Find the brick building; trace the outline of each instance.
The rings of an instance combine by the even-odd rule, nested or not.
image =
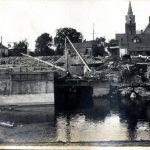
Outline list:
[[[133,13],[132,9],[131,2],[129,2],[129,6],[127,14],[125,18],[126,19],[125,28],[125,33],[122,33],[116,34],[116,40],[118,41],[120,48],[120,49],[124,49],[128,51],[126,52],[131,55],[150,55],[150,16],[149,18],[149,22],[145,30],[138,31],[136,30],[136,26],[135,15]]]

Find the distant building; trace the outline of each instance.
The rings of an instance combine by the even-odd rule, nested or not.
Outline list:
[[[149,23],[145,30],[137,31],[136,28],[135,15],[133,15],[132,6],[130,1],[129,4],[128,12],[126,16],[125,31],[125,33],[122,33],[116,34],[116,41],[117,39],[120,47],[120,49],[125,49],[127,50],[127,54],[136,55],[150,55],[150,17],[149,19]]]
[[[73,43],[74,46],[81,55],[90,55],[91,57],[92,53],[92,42],[90,41],[85,41],[87,42],[77,43]],[[66,46],[69,51],[70,54],[76,54],[75,50],[73,48],[70,44],[71,43],[67,43],[67,45]]]
[[[3,45],[1,40],[0,47],[0,57],[4,57],[8,56],[8,48]]]
[[[119,59],[120,57],[120,53],[119,49],[118,42],[117,40],[111,40],[108,46],[108,50],[111,55],[111,57],[115,59]]]

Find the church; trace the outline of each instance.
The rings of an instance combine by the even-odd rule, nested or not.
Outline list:
[[[150,56],[150,16],[149,18],[149,22],[145,30],[138,31],[136,30],[136,26],[135,15],[133,13],[131,3],[130,1],[129,4],[127,15],[125,17],[126,20],[125,25],[125,33],[122,33],[116,34],[116,39],[118,42],[120,49],[122,49],[126,50],[126,53],[132,55],[141,55]]]

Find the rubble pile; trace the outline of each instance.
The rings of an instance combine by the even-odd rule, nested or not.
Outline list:
[[[49,66],[39,61],[33,59],[29,57],[1,57],[0,60],[0,64],[1,66],[4,65],[2,66],[7,65],[18,66],[19,64],[19,66],[34,67],[45,67]],[[40,57],[37,57],[37,58],[42,60],[45,61],[53,63],[60,57],[58,56],[44,56]]]
[[[122,89],[120,89],[121,93],[120,91],[121,96],[125,96],[131,94],[131,93],[133,89],[134,88],[129,87],[128,88]]]
[[[132,61],[133,63],[142,62],[150,62],[150,57],[146,56],[132,56]]]
[[[134,88],[134,91],[137,93],[142,96],[146,96],[150,94],[150,92],[148,92],[145,88],[141,87],[136,87],[138,88]]]
[[[119,79],[121,75],[120,76],[121,65],[118,63],[110,62],[105,64],[105,68],[101,69],[103,70],[104,73],[105,71],[105,74],[110,81],[117,81],[117,83]]]

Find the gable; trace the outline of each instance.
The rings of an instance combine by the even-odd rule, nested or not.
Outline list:
[[[64,64],[66,64],[66,56],[64,55],[56,61],[55,64],[59,65]],[[68,63],[71,64],[75,64],[74,60],[69,56],[71,55],[68,55]]]
[[[76,48],[79,53],[85,53],[87,49],[92,49],[92,42],[88,41],[87,42],[79,43],[73,43],[74,47]],[[71,43],[67,43],[66,46],[68,50],[69,48],[69,52],[74,53],[76,53],[70,44]]]
[[[150,22],[146,28],[143,33],[148,34],[150,34]]]

